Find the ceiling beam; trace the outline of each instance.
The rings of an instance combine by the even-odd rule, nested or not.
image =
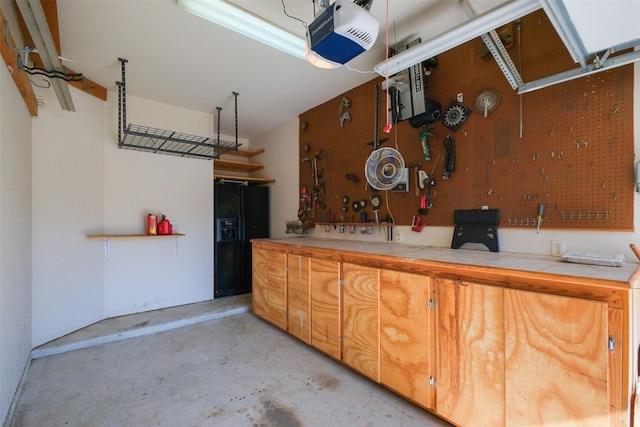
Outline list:
[[[12,47],[16,45],[10,33],[7,33],[6,22],[4,15],[0,8],[0,29],[3,40],[0,44],[0,53],[17,87],[23,98],[30,115],[36,117],[38,113],[38,106],[36,97],[28,75],[25,71],[20,69],[18,63],[18,53],[11,48],[4,40],[5,34],[8,34],[8,41]]]
[[[59,56],[61,51],[60,40],[59,24],[57,12],[57,0],[41,0],[42,9],[43,9],[56,50]],[[107,101],[107,90],[99,84],[84,77],[79,81],[67,81],[68,84],[93,96],[104,101]],[[19,13],[19,22],[23,35],[25,44],[29,46],[35,46],[32,38],[21,15]],[[34,65],[41,68],[45,68],[40,57],[37,53],[31,53]],[[70,69],[63,65],[63,69],[66,74],[76,74],[77,72]]]
[[[26,71],[31,74],[35,72],[43,72],[51,77],[49,82],[54,91],[62,109],[68,111],[75,111],[75,109],[67,81],[64,77],[64,71],[47,21],[40,0],[15,0],[17,5],[35,45],[35,47],[44,65],[40,70],[35,70],[28,66],[28,59],[23,60],[23,65]]]

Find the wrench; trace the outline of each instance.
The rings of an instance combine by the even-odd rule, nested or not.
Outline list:
[[[347,109],[351,105],[349,100],[345,97],[343,97],[340,105],[338,111],[338,115],[341,116],[344,108],[346,107]]]
[[[351,121],[351,117],[348,111],[347,111],[340,116],[340,127],[343,127],[345,121]]]

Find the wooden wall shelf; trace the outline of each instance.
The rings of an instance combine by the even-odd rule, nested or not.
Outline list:
[[[246,172],[246,173],[262,169],[264,168],[264,166],[256,163],[240,162],[226,160],[214,159],[214,170],[222,170],[236,172]]]
[[[260,154],[264,153],[265,149],[254,150],[256,151],[249,150],[245,150],[229,151],[224,153],[224,154],[232,156],[247,158],[250,158]]]
[[[110,252],[111,240],[123,240],[127,239],[129,240],[152,239],[150,240],[159,239],[164,240],[172,238],[175,240],[175,255],[178,256],[178,237],[185,237],[185,234],[177,233],[173,234],[161,235],[133,234],[92,234],[85,236],[90,240],[102,240],[104,244],[105,261],[109,263],[110,257]]]
[[[93,240],[100,240],[123,239],[157,239],[170,238],[185,237],[185,234],[177,233],[166,235],[158,235],[136,234],[105,234],[87,235],[87,238]]]
[[[246,181],[250,184],[263,184],[274,183],[276,179],[269,178],[247,177],[230,175],[214,174],[214,180],[218,180],[241,181]]]
[[[274,183],[276,179],[267,178],[218,173],[218,171],[225,171],[237,173],[250,173],[259,170],[264,169],[264,165],[257,163],[235,161],[220,159],[214,159],[214,180],[219,181],[242,182],[251,185],[258,185]],[[264,149],[246,150],[230,151],[224,154],[238,157],[249,158],[264,153]]]

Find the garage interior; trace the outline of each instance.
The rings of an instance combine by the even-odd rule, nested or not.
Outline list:
[[[106,2],[7,0],[1,1],[4,64],[0,73],[0,336],[0,413],[6,425],[38,425],[55,411],[71,424],[96,417],[93,403],[68,394],[67,402],[77,400],[81,407],[45,406],[45,395],[56,388],[46,382],[38,392],[34,381],[49,364],[60,364],[50,373],[89,382],[89,373],[76,376],[76,354],[87,363],[87,372],[105,373],[90,362],[104,352],[153,358],[147,384],[131,391],[145,403],[144,390],[172,394],[158,369],[181,367],[179,358],[211,335],[215,356],[208,357],[204,346],[194,360],[230,367],[228,359],[242,353],[258,371],[236,392],[229,392],[229,380],[219,381],[223,390],[198,389],[198,393],[228,393],[230,399],[199,402],[186,390],[181,409],[145,407],[147,418],[134,418],[134,409],[104,416],[104,424],[171,424],[172,418],[195,425],[220,422],[260,425],[322,425],[342,419],[358,425],[447,425],[445,422],[253,316],[249,294],[215,299],[215,188],[221,179],[235,178],[270,188],[269,223],[272,239],[291,238],[287,224],[307,219],[304,235],[319,240],[386,243],[401,247],[450,248],[458,209],[500,209],[500,252],[544,257],[573,250],[623,255],[625,269],[636,264],[638,208],[639,94],[637,3],[532,0],[492,1],[360,1],[380,25],[375,45],[346,64],[331,71],[191,14],[175,0]],[[417,63],[436,57],[439,62],[429,73],[427,92],[446,109],[454,104],[468,107],[469,118],[455,130],[439,119],[427,135],[406,120],[393,122],[382,85],[398,84],[407,57]],[[203,160],[120,148],[119,121],[123,104],[118,99],[122,57],[127,61],[126,122],[232,142],[235,150]],[[383,193],[382,208],[355,210],[353,202],[372,203],[363,167],[376,143],[386,138],[385,146],[398,148],[407,162],[409,191]],[[304,43],[305,25],[313,21],[317,6],[308,1],[237,1],[230,3],[288,31]],[[53,33],[53,66],[43,75],[23,67],[24,54],[34,60],[36,39],[20,8],[42,3]],[[323,407],[297,405],[295,391],[272,390],[274,382],[259,384],[266,367],[255,362],[261,357],[274,363],[273,371],[314,396],[326,401]],[[170,236],[146,237],[147,215],[168,216],[174,228]],[[486,45],[493,29],[516,69],[507,70]],[[282,363],[289,346],[298,359],[325,371],[315,377]],[[456,139],[456,168],[443,170],[448,135]],[[345,405],[328,376],[339,378],[347,396],[365,397],[365,403]],[[254,336],[271,352],[258,356],[244,340]],[[480,95],[501,97],[487,110],[474,108]],[[435,183],[419,190],[415,171],[421,168]],[[629,381],[619,399],[630,403],[636,386]],[[94,327],[114,324],[114,329],[87,339]],[[168,336],[184,348],[158,350]],[[625,347],[625,366],[633,366],[638,355]],[[301,188],[307,188],[314,204],[306,211]],[[303,159],[317,154],[324,150],[314,169]],[[426,160],[422,137],[430,142],[431,160]],[[388,224],[365,227],[376,215]],[[230,174],[224,168],[239,161],[244,166]],[[400,48],[394,59],[385,55],[389,46]],[[113,386],[127,388],[129,376]],[[81,395],[81,383],[67,386]],[[320,166],[324,181],[314,183]],[[180,383],[180,371],[169,380]],[[233,338],[215,335],[222,329]]]

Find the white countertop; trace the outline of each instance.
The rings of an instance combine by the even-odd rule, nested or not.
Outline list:
[[[284,238],[260,239],[270,242],[324,249],[353,252],[374,255],[381,255],[400,258],[407,261],[416,260],[422,260],[440,262],[451,264],[472,265],[494,268],[572,276],[624,282],[630,282],[630,278],[639,266],[639,262],[626,260],[622,266],[614,267],[581,264],[564,262],[558,257],[528,254],[503,252],[491,252],[487,250],[441,248],[386,242],[366,242],[346,240],[316,238],[304,236],[296,236]]]

